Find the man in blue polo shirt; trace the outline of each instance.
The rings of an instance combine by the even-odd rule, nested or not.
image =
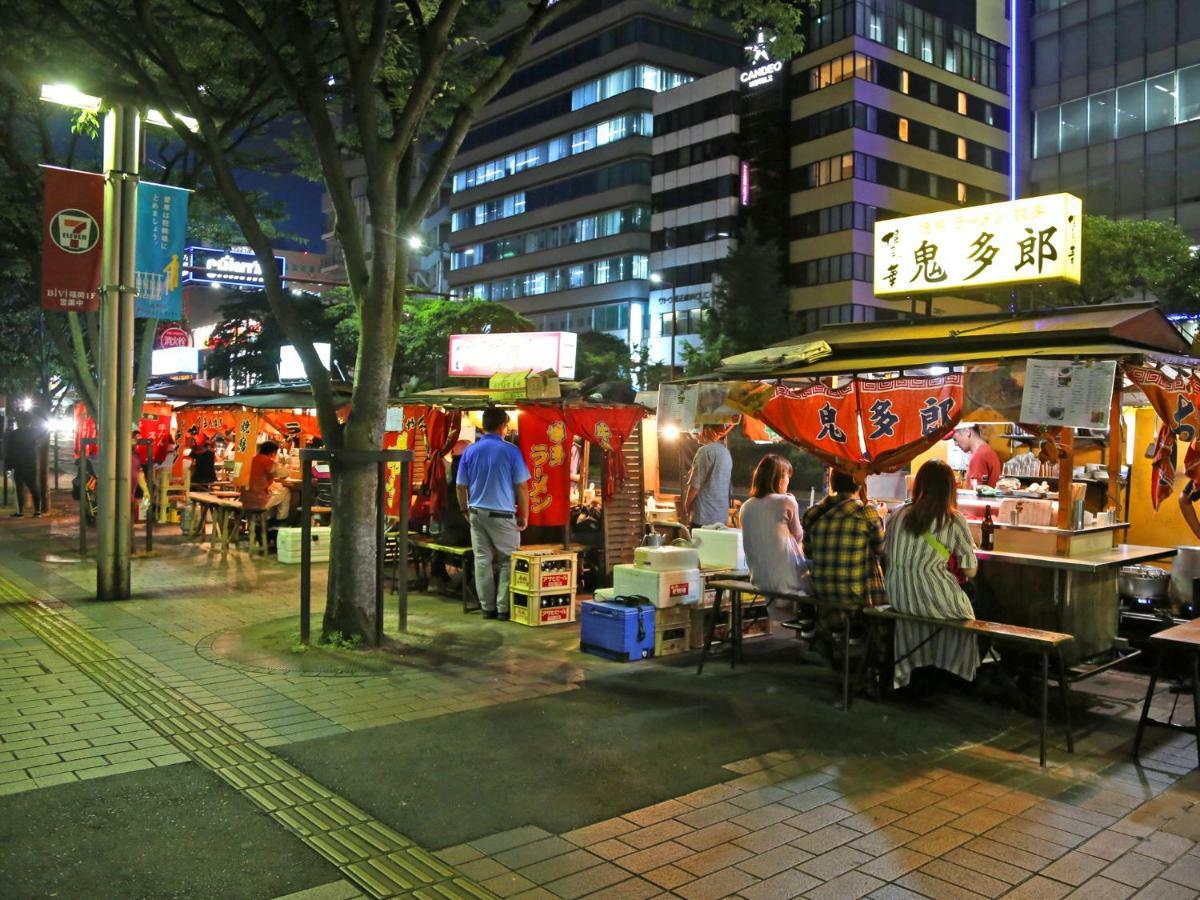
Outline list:
[[[485,618],[507,620],[509,615],[510,556],[520,547],[520,534],[528,523],[530,473],[518,448],[504,440],[509,425],[506,411],[490,406],[482,414],[483,437],[464,451],[458,469],[455,488],[460,508],[468,510],[475,570],[475,586]],[[494,573],[499,566],[499,579]]]

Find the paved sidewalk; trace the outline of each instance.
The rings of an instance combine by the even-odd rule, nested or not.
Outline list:
[[[828,673],[775,657],[760,643],[736,672],[715,664],[700,678],[675,661],[624,666],[581,655],[573,628],[527,629],[462,616],[449,601],[414,597],[412,656],[384,673],[308,674],[238,655],[239,634],[294,613],[296,570],[156,534],[157,556],[135,561],[135,600],[111,604],[89,602],[93,565],[72,561],[73,521],[0,522],[0,847],[0,894],[7,896],[207,896],[341,900],[363,896],[708,897],[1200,897],[1200,782],[1190,737],[1152,731],[1140,766],[1128,754],[1144,679],[1119,671],[1089,681],[1074,755],[1067,755],[1052,724],[1049,767],[1036,765],[1037,722],[966,695],[856,706],[848,716],[832,710],[833,685]],[[1155,704],[1167,716],[1176,697],[1164,689]]]

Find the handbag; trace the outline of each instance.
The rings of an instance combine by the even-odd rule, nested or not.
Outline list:
[[[968,581],[960,566],[956,556],[931,532],[927,532],[922,536],[927,545],[931,547],[937,555],[946,561],[948,569],[955,578],[960,587],[966,585]]]

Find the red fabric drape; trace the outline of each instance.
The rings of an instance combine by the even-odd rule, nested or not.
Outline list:
[[[519,422],[518,443],[531,474],[530,487],[530,524],[538,526],[561,526],[567,522],[570,512],[570,451],[574,436],[568,430],[563,410],[556,406],[532,404],[518,404]]]
[[[458,440],[461,429],[462,416],[460,412],[433,407],[426,417],[426,457],[424,477],[420,490],[422,494],[428,497],[431,515],[436,518],[443,513],[447,505],[447,493],[446,470],[442,460],[452,449]]]
[[[282,435],[289,438],[299,434],[309,437],[320,436],[321,433],[317,417],[306,413],[296,414],[289,410],[263,410],[261,414],[267,423]]]
[[[730,391],[727,403],[760,420],[790,442],[812,453],[825,463],[847,469],[861,467],[864,462],[858,440],[858,398],[852,383],[836,390],[820,382],[801,389],[763,384],[749,384]]]
[[[1124,373],[1145,395],[1164,426],[1169,427],[1177,438],[1185,442],[1195,441],[1200,435],[1200,379],[1195,375],[1170,378],[1158,370],[1134,365],[1123,365]]]
[[[931,446],[951,431],[960,419],[963,411],[963,375],[956,373],[942,376],[902,378],[879,381],[856,380],[868,469],[872,472],[894,471]]]
[[[603,498],[610,499],[626,477],[626,467],[620,451],[626,439],[645,414],[645,410],[636,406],[599,406],[589,405],[585,407],[568,407],[563,410],[568,430],[583,437],[587,441],[605,450],[605,475],[603,485]]]

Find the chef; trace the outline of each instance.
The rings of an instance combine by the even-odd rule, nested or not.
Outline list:
[[[978,424],[956,428],[952,438],[960,450],[970,455],[966,475],[966,484],[973,488],[983,486],[994,487],[1001,476],[1002,468],[998,453],[983,439]]]

